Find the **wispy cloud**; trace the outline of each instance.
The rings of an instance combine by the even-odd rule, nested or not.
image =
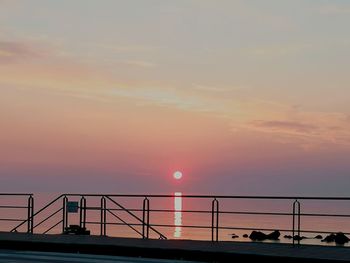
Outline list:
[[[10,0],[0,0],[0,4],[3,5],[7,5],[12,4],[18,1]]]
[[[123,45],[115,44],[117,45],[103,44],[97,44],[98,47],[101,48],[108,50],[109,52],[120,53],[141,53],[154,51],[159,49],[160,48],[162,47],[158,46],[149,46],[145,45],[127,44]]]
[[[133,66],[144,68],[152,68],[156,67],[156,64],[153,63],[148,61],[138,60],[125,60],[127,61],[123,61],[123,63],[128,65]]]
[[[293,107],[286,105],[282,102],[265,100],[254,93],[254,87],[241,85],[217,85],[210,83],[189,83],[186,88],[164,83],[148,84],[153,82],[119,80],[112,74],[97,65],[83,63],[74,57],[64,56],[66,57],[57,56],[57,50],[43,43],[37,45],[33,42],[0,41],[0,57],[1,70],[0,81],[4,83],[22,87],[28,86],[43,89],[55,93],[87,100],[97,100],[103,103],[114,103],[122,99],[129,100],[141,105],[150,105],[203,113],[226,120],[228,129],[233,122],[232,127],[243,132],[271,133],[271,138],[276,138],[286,141],[295,141],[302,137],[304,141],[309,141],[316,144],[320,141],[330,141],[340,144],[350,142],[350,117],[345,115],[335,115],[324,113],[303,111],[301,107]],[[118,61],[135,67],[148,68],[157,67],[154,63],[144,60],[128,60],[124,58]],[[45,63],[1,63],[2,62],[28,60],[37,58],[43,58]]]
[[[330,4],[320,6],[318,10],[320,14],[325,15],[349,15],[350,13],[350,7],[349,3],[339,4]]]
[[[193,84],[192,86],[194,90],[210,92],[214,92],[223,93],[234,91],[242,90],[246,89],[245,87],[235,86],[215,86],[199,84]]]
[[[292,138],[300,140],[301,146],[306,145],[318,145],[321,143],[326,142],[336,144],[343,146],[350,146],[350,131],[349,133],[350,124],[345,121],[341,113],[337,113],[329,114],[325,113],[309,112],[299,112],[299,120],[290,120],[286,119],[274,120],[254,120],[248,123],[245,127],[249,130],[254,130],[261,132],[274,134],[274,136],[277,140],[281,140],[287,142],[296,141],[291,139]]]
[[[285,121],[271,120],[269,121],[257,120],[252,122],[252,125],[255,127],[273,130],[273,131],[286,132],[310,133],[320,130],[318,129],[320,128],[314,125],[295,121]]]
[[[6,41],[1,41],[0,44],[0,63],[3,62],[10,62],[31,59],[39,58],[44,57],[47,51],[36,46],[34,47],[33,45],[26,43],[22,42]]]
[[[350,114],[349,114],[345,116],[345,120],[350,123]]]
[[[125,97],[138,100],[143,103],[149,103],[159,105],[161,106],[174,107],[181,109],[192,110],[202,110],[207,109],[207,104],[197,98],[189,97],[184,97],[176,93],[174,90],[168,89],[150,88],[136,89],[119,88],[117,89],[112,89],[109,93],[115,96]]]
[[[267,46],[253,47],[244,49],[244,52],[251,55],[256,56],[284,56],[299,53],[306,50],[310,49],[313,45],[305,43],[303,44],[299,43],[301,44],[296,43],[296,44],[277,45],[273,46]]]

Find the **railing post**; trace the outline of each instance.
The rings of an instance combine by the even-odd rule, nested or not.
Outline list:
[[[86,199],[83,195],[80,200],[80,226],[81,228],[85,228],[86,226]]]
[[[100,230],[100,235],[102,236],[106,236],[106,200],[105,196],[102,196],[101,199],[101,213]]]
[[[150,208],[149,199],[147,199],[147,226],[146,230],[147,229],[146,233],[147,239],[149,238],[150,224]]]
[[[63,206],[62,213],[63,211],[62,220],[62,233],[64,233],[66,229],[66,228],[68,225],[68,215],[67,206],[68,200],[67,196],[64,196],[63,201]]]
[[[293,203],[293,220],[292,233],[293,245],[295,245],[295,234],[297,231],[297,237],[298,235],[297,242],[299,246],[300,244],[300,236],[301,214],[301,206],[299,201],[297,200],[296,199]]]
[[[27,233],[33,233],[34,221],[33,214],[34,216],[34,199],[32,195],[30,195],[28,199],[28,203],[27,210],[28,208],[27,214],[28,212],[27,225]]]
[[[212,220],[211,231],[212,241],[219,241],[219,202],[215,197],[214,200],[212,202],[212,212],[211,210]]]
[[[148,239],[149,237],[149,217],[150,219],[149,211],[150,213],[149,204],[149,200],[146,196],[143,201],[143,211],[142,228],[142,235],[143,239]]]

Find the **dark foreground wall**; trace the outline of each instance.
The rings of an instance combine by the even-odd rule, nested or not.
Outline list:
[[[284,244],[245,243],[233,242],[218,242],[216,243],[204,241],[174,240],[148,240],[125,238],[117,238],[94,236],[54,235],[44,235],[12,233],[0,233],[0,249],[26,250],[78,253],[112,255],[139,257],[192,260],[210,262],[243,262],[243,260],[249,260],[253,262],[281,262],[285,263],[294,262],[300,262],[304,263],[313,262],[350,262],[350,248],[336,247],[306,246],[294,247],[290,245]]]

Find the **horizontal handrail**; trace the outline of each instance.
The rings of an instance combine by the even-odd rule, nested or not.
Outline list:
[[[8,218],[0,218],[0,221],[17,222],[21,222],[22,221],[26,219],[22,219]]]
[[[25,209],[23,208],[27,209],[29,207],[25,206],[18,206],[4,205],[0,205],[0,209]]]
[[[340,197],[331,196],[327,197],[313,196],[253,196],[245,195],[247,196],[241,195],[199,195],[185,194],[180,197],[187,198],[214,198],[219,199],[217,198],[224,199],[258,199],[281,200],[326,200],[331,201],[333,200],[338,201],[340,200],[349,201],[350,197],[346,196]],[[58,199],[64,196],[70,196],[83,197],[81,196],[90,197],[99,197],[103,196],[116,197],[121,197],[150,198],[172,198],[176,195],[170,194],[83,194],[79,193],[79,194],[66,193],[59,196],[56,198]],[[32,196],[35,194],[29,193],[0,193],[0,196]]]
[[[350,197],[336,197],[332,196],[328,197],[312,196],[261,196],[227,195],[197,195],[185,194],[180,197],[187,198],[202,198],[206,199],[210,198],[223,199],[256,199],[279,200],[326,200],[333,201],[331,200],[338,201],[340,200],[349,201]],[[76,194],[69,193],[61,195],[68,196],[100,197],[103,196],[115,197],[146,198],[172,198],[176,195],[172,194]]]
[[[0,196],[33,196],[33,193],[0,193]]]
[[[280,212],[262,212],[242,211],[220,211],[217,213],[222,214],[231,214],[252,215],[266,215],[287,216],[292,216],[293,214],[294,213]],[[340,214],[312,213],[302,213],[299,215],[303,216],[312,217],[312,216],[319,217],[350,217],[350,214]],[[172,209],[151,209],[148,211],[152,212],[161,213],[171,213],[178,212],[178,210]],[[209,210],[181,210],[182,213],[194,213],[205,214],[209,214],[212,212]],[[140,212],[144,211],[141,209],[134,208],[128,209],[130,208],[126,209],[131,212]],[[107,210],[114,211],[124,211],[124,209],[118,208],[110,208]],[[102,208],[98,207],[88,207],[85,209],[90,210],[99,210]]]

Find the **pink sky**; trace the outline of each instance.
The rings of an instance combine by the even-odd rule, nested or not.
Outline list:
[[[292,1],[279,4],[275,1],[266,1],[265,5],[243,1],[225,1],[219,6],[210,1],[181,1],[177,2],[151,1],[146,5],[137,1],[91,1],[84,5],[62,1],[57,3],[35,0],[30,3],[26,1],[0,1],[0,191],[53,192],[84,192],[163,193],[182,191],[190,193],[255,194],[347,195],[350,185],[350,126],[349,51],[350,43],[347,11],[350,6],[342,1],[311,3]],[[177,170],[183,171],[184,178],[175,182],[170,175]]]

